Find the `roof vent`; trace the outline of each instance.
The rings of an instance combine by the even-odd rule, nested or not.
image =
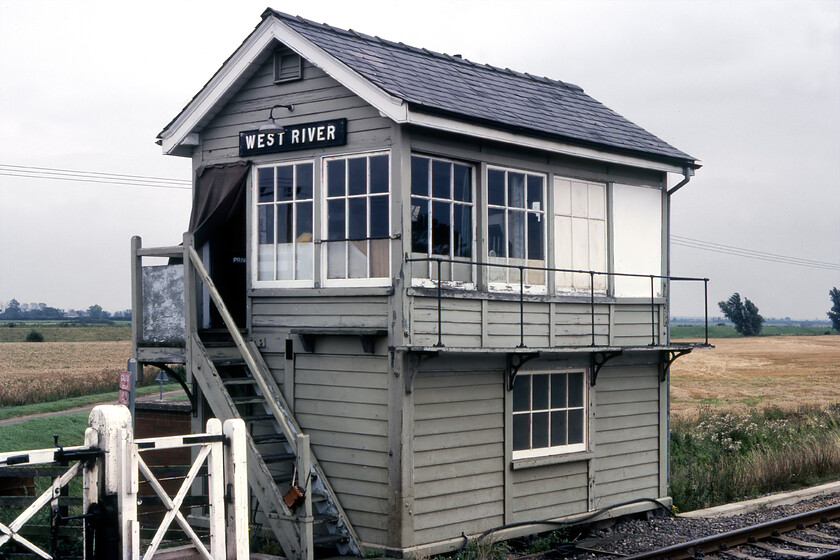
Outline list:
[[[299,80],[303,78],[303,60],[297,53],[286,47],[282,47],[274,50],[274,84]]]

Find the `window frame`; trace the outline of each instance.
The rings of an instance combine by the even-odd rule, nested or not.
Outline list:
[[[525,372],[519,372],[514,380],[513,388],[509,391],[510,407],[510,440],[511,457],[513,461],[517,461],[556,457],[561,458],[586,453],[590,451],[591,419],[592,404],[590,400],[592,396],[592,392],[589,381],[589,372],[587,368],[566,368],[562,369],[536,369]],[[581,442],[576,443],[551,446],[551,422],[549,416],[547,437],[549,445],[533,447],[533,413],[569,412],[571,410],[580,410],[582,419],[581,426]],[[568,391],[569,374],[581,374],[581,406],[568,406],[568,392],[566,406],[552,406],[551,399],[551,375],[564,375],[566,379],[566,386]],[[522,417],[528,415],[531,419],[529,426],[529,436],[530,442],[528,448],[518,449],[514,448],[515,435],[514,426],[516,417]],[[547,406],[537,408],[533,407],[533,388],[532,384],[534,376],[548,376],[548,386]],[[528,409],[516,410],[515,399],[516,383],[526,377],[531,378],[531,382],[528,386],[531,394]]]
[[[608,273],[612,272],[611,257],[612,252],[610,223],[611,219],[610,198],[610,183],[559,175],[553,175],[552,180],[552,196],[553,205],[551,214],[553,237],[552,249],[555,268],[589,270]],[[555,276],[552,288],[557,295],[590,294],[589,274],[558,272]],[[586,247],[585,253],[587,264],[583,267],[576,267],[574,226],[574,220],[584,220],[587,226]],[[592,222],[602,222],[603,232],[602,262],[597,266],[593,266]],[[561,263],[558,218],[569,219],[570,237],[562,246],[568,250],[567,255],[571,263]],[[586,206],[585,217],[575,212],[574,193],[575,184],[586,186]],[[607,275],[595,275],[595,296],[609,296],[613,277]],[[592,217],[591,193],[594,186],[602,189],[603,217]],[[561,202],[557,195],[557,182],[569,182],[569,213],[561,211]],[[580,283],[584,284],[583,289],[575,286]],[[561,282],[566,277],[567,282]]]
[[[250,250],[252,255],[251,280],[254,288],[272,288],[315,287],[315,266],[316,240],[315,236],[317,195],[316,180],[316,163],[314,158],[306,158],[279,162],[267,162],[254,165],[251,178],[251,244]],[[310,202],[312,209],[312,237],[309,243],[312,251],[310,279],[277,279],[278,267],[277,244],[277,213],[276,208],[281,205],[291,205],[293,209],[293,231],[297,230],[298,203]],[[312,165],[312,198],[297,200],[296,195],[289,201],[277,201],[277,168],[284,167],[293,167],[293,178],[297,178],[297,165]],[[274,278],[269,280],[263,280],[259,279],[260,273],[259,212],[261,207],[270,206],[274,208],[273,238]],[[259,170],[269,168],[274,169],[274,181],[275,193],[273,202],[259,202]],[[293,276],[297,275],[295,264],[298,241],[292,240],[292,268]]]
[[[462,262],[470,268],[469,281],[452,280],[455,263],[442,263],[441,274],[445,271],[449,278],[442,283],[446,287],[472,290],[476,288],[476,268],[475,264],[478,247],[476,214],[478,205],[476,198],[477,192],[477,176],[478,170],[476,164],[450,158],[416,152],[412,152],[410,165],[411,177],[408,188],[409,210],[409,228],[408,253],[414,258],[439,258]],[[449,211],[449,255],[439,255],[432,252],[433,238],[431,219],[427,227],[427,252],[416,252],[413,245],[414,233],[413,211],[415,198],[422,199],[427,205],[427,216],[432,216],[434,204],[447,204]],[[462,257],[454,255],[454,209],[456,205],[464,205],[469,207],[470,217],[470,256]],[[431,261],[412,263],[411,285],[421,287],[436,287],[439,279],[435,279],[437,272],[435,264]],[[450,198],[445,198],[434,195],[434,163],[437,161],[451,165],[452,173],[450,177]],[[429,160],[428,185],[428,195],[418,195],[413,192],[413,168],[415,157]],[[455,179],[454,169],[456,165],[468,168],[470,185],[469,201],[456,200],[454,195]],[[420,267],[426,267],[426,276],[414,276]]]
[[[392,282],[392,268],[391,241],[393,237],[393,224],[391,202],[391,181],[392,159],[390,150],[371,151],[325,156],[321,158],[321,176],[320,187],[321,235],[320,242],[321,284],[326,287],[356,287],[369,286],[373,287],[390,286]],[[330,278],[329,259],[329,245],[336,242],[329,239],[329,201],[334,200],[346,200],[366,198],[367,222],[366,226],[367,236],[367,277],[350,277]],[[366,169],[367,175],[366,193],[362,194],[349,194],[346,189],[342,196],[330,196],[328,183],[329,179],[328,166],[331,161],[359,159],[367,159]],[[385,198],[387,211],[387,237],[370,238],[371,221],[370,200],[372,196]],[[387,187],[383,193],[370,193],[370,169],[369,158],[385,155],[387,159]],[[370,262],[371,240],[382,239],[387,241],[387,251],[386,275],[381,277],[370,277]],[[347,237],[348,217],[348,205],[345,203],[345,243],[352,242]],[[349,179],[345,178],[345,188],[347,187]],[[345,272],[349,271],[345,264]],[[345,262],[350,263],[348,258]]]
[[[526,277],[538,274],[542,274],[542,284],[524,282],[524,292],[532,294],[549,294],[547,269],[549,265],[548,252],[548,228],[547,218],[549,207],[548,191],[549,173],[505,166],[487,164],[484,176],[483,226],[485,242],[483,250],[483,258],[488,264],[485,271],[487,289],[492,292],[508,292],[520,290],[520,280],[511,276],[519,271],[508,267],[498,268],[490,264],[492,259],[505,259],[501,264],[517,266],[510,259],[523,260],[523,266],[529,266],[529,259],[527,255],[528,250],[528,216],[534,213],[542,217],[537,221],[542,223],[541,232],[542,256],[541,260],[543,271],[533,270],[525,270]],[[508,250],[504,257],[490,256],[490,209],[503,210],[505,217],[505,234],[510,240],[509,214],[511,210],[525,212],[524,231],[524,247],[526,255],[523,259],[511,257]],[[490,200],[490,171],[500,171],[504,173],[505,205],[492,204]],[[523,207],[510,206],[509,196],[510,192],[509,177],[511,173],[524,175]],[[529,208],[527,202],[528,180],[530,176],[542,178],[541,208],[537,211]],[[504,271],[506,281],[500,282],[492,279],[494,268]]]

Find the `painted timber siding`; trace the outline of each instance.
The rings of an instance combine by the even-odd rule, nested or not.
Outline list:
[[[543,466],[513,471],[511,477],[513,485],[512,522],[537,521],[586,512],[588,505],[588,461],[582,460],[563,464]]]
[[[595,472],[594,507],[601,508],[631,499],[646,497],[653,498],[659,497],[660,444],[664,444],[659,437],[660,384],[657,365],[617,365],[604,367],[599,374],[595,391],[596,421],[594,427]]]
[[[388,365],[386,355],[375,355],[332,353],[342,345],[332,343],[334,339],[325,337],[316,354],[298,353],[295,358],[295,415],[301,427],[311,438],[312,451],[318,459],[349,518],[362,540],[370,543],[383,544],[387,542],[388,513]]]
[[[258,129],[267,119],[270,107],[275,104],[294,104],[294,111],[283,114],[279,120],[282,125],[342,118],[347,118],[348,145],[327,149],[323,153],[341,153],[350,149],[354,151],[382,148],[390,146],[391,128],[390,121],[380,116],[379,112],[318,68],[304,60],[304,80],[273,84],[273,59],[269,57],[252,78],[226,104],[224,108],[201,132],[201,145],[198,164],[215,163],[239,158],[239,131]],[[252,157],[257,162],[299,158],[303,155],[310,157],[310,152],[291,152]]]
[[[493,347],[511,348],[520,345],[520,305],[518,300],[498,299],[498,295],[472,292],[454,297],[444,296],[441,303],[442,341],[447,347],[464,347],[468,348]],[[589,346],[592,342],[592,321],[591,308],[588,303],[559,301],[547,295],[543,301],[536,301],[533,295],[524,302],[524,343],[531,348]],[[651,312],[649,304],[625,304],[620,303],[596,303],[594,316],[596,345],[648,346],[651,341]],[[410,300],[411,335],[410,344],[416,346],[432,346],[438,342],[438,305],[436,297],[412,296]],[[666,339],[661,324],[661,306],[656,307],[654,328],[658,334],[657,344]]]
[[[420,545],[458,536],[462,531],[468,534],[478,533],[504,523],[504,395],[502,367],[498,361],[473,357],[455,358],[443,357],[425,364],[415,379],[414,408],[415,421],[414,446],[414,525],[416,544]]]
[[[356,296],[350,295],[340,296],[304,297],[261,297],[257,291],[251,300],[251,323],[254,328],[276,327],[287,328],[329,328],[340,327],[377,328],[384,329],[388,327],[388,313],[389,305],[387,296]]]

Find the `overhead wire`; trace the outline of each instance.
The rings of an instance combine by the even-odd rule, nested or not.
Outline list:
[[[40,179],[44,179],[103,184],[112,184],[150,188],[157,188],[183,190],[191,190],[191,181],[183,179],[149,176],[110,173],[41,167],[13,165],[0,163],[0,175]]]
[[[772,253],[734,246],[700,240],[676,235],[672,235],[671,240],[674,245],[730,255],[783,264],[787,264],[825,270],[840,270],[840,264],[828,261],[821,261]]]

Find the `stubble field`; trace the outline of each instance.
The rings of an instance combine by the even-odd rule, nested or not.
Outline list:
[[[92,393],[116,390],[119,371],[126,369],[126,361],[131,355],[131,341],[109,341],[105,342],[43,342],[39,343],[7,342],[0,344],[0,406],[13,406],[60,399]]]
[[[774,407],[785,409],[794,409],[804,406],[823,407],[840,402],[840,336],[787,336],[711,339],[714,349],[697,350],[676,360],[671,368],[671,412],[678,416],[693,415],[703,411],[744,411],[748,409]]]

